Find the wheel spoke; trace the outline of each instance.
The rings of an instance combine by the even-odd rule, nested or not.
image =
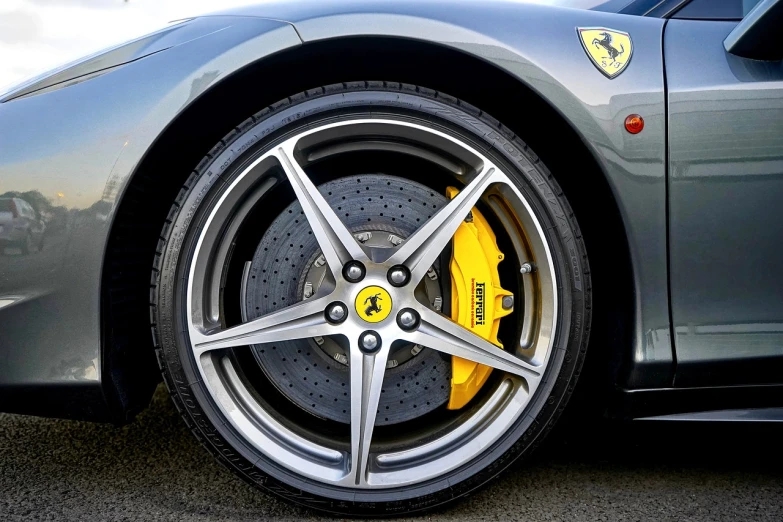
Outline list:
[[[292,186],[303,211],[329,267],[336,280],[339,278],[342,268],[348,261],[355,260],[365,263],[369,261],[368,255],[346,227],[295,159],[293,148],[293,144],[284,144],[276,150],[276,155],[286,175]]]
[[[360,351],[355,341],[352,340],[350,365],[351,431],[351,463],[350,480],[353,485],[366,485],[369,466],[369,452],[389,351],[389,347],[385,346],[373,354],[367,354]]]
[[[214,333],[197,335],[197,339],[192,339],[195,353],[199,356],[206,351],[241,346],[331,335],[338,333],[338,327],[327,322],[324,314],[324,310],[331,300],[328,295],[317,299],[302,301],[295,305],[282,309],[233,327]]]
[[[401,337],[409,342],[421,345],[435,350],[462,358],[523,377],[531,387],[541,379],[540,369],[524,361],[484,339],[446,317],[436,312],[422,307],[419,311],[421,316],[421,322],[417,330],[407,333],[403,333]]]
[[[404,265],[411,271],[411,280],[416,284],[422,279],[452,238],[457,229],[490,185],[505,178],[495,167],[484,167],[465,188],[396,249],[387,262],[390,265]]]

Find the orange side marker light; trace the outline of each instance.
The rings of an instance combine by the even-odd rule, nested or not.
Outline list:
[[[625,120],[625,127],[628,132],[632,134],[637,134],[643,130],[644,126],[644,120],[640,115],[636,114],[630,114]]]

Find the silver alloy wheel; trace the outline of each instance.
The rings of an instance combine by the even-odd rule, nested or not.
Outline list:
[[[200,231],[187,280],[188,333],[201,379],[228,422],[255,449],[283,467],[323,484],[353,488],[391,488],[430,480],[471,461],[502,436],[522,414],[541,381],[551,353],[557,314],[557,286],[551,253],[539,221],[514,181],[484,154],[448,134],[413,123],[389,119],[357,119],[315,127],[278,143],[246,167],[222,194]],[[427,145],[416,151],[406,151],[429,159],[427,150],[439,149],[473,167],[451,169],[465,188],[396,248],[376,249],[358,243],[301,167],[314,158],[306,153],[317,143],[330,143],[338,137],[347,138],[345,147],[355,147],[360,136],[405,137],[406,142]],[[259,197],[277,183],[272,173],[281,170],[290,183],[328,265],[331,278],[312,298],[236,326],[225,328],[221,316],[219,275],[229,247],[218,239],[235,231],[253,198],[244,197],[249,190]],[[477,336],[419,301],[413,292],[476,203],[483,198],[510,234],[519,258],[532,263],[536,270],[524,274],[524,323],[518,345],[504,350]],[[273,415],[245,387],[226,349],[279,341],[343,335],[349,344],[351,422],[349,450],[333,447],[307,437]],[[402,451],[370,452],[376,413],[390,347],[394,341],[403,341],[484,364],[504,373],[499,385],[472,415],[450,431]],[[370,325],[357,316],[352,306],[361,290],[374,284],[388,292],[394,307],[386,318]],[[335,301],[347,304],[348,316],[338,325],[327,320],[326,308]],[[400,265],[408,268],[411,282],[398,288],[388,282],[389,269]],[[361,262],[367,273],[359,284],[347,281],[342,269],[351,262]],[[396,317],[402,309],[414,310],[420,319],[414,329],[401,329]],[[359,338],[370,329],[380,337],[380,348],[362,349]]]

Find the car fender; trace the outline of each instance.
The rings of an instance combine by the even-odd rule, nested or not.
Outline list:
[[[165,34],[165,41],[149,41],[133,53],[116,49],[54,72],[60,82],[41,77],[7,93],[0,107],[0,188],[20,192],[36,190],[68,211],[62,212],[62,235],[50,236],[44,253],[24,262],[12,256],[0,256],[0,370],[0,411],[107,420],[113,415],[102,385],[101,276],[105,250],[114,214],[132,175],[151,146],[178,114],[218,81],[256,60],[302,43],[291,24],[254,17],[228,16],[201,18],[179,25]]]
[[[274,2],[226,11],[225,15],[262,16],[290,21],[306,44],[340,38],[379,36],[418,40],[449,47],[481,59],[502,69],[538,94],[570,124],[596,159],[614,195],[625,228],[633,272],[635,308],[633,315],[633,346],[628,347],[628,374],[621,387],[670,386],[674,360],[669,321],[666,227],[666,125],[664,73],[662,42],[664,23],[663,19],[504,1],[459,1],[444,3],[437,0],[390,2],[382,0],[340,1],[329,2]],[[612,79],[606,78],[588,58],[577,35],[577,27],[611,28],[629,33],[634,44],[628,68]],[[644,115],[645,130],[635,136],[625,130],[624,121],[629,114]]]
[[[673,360],[669,334],[666,262],[665,110],[661,40],[663,20],[509,2],[367,2],[271,3],[194,19],[168,30],[164,39],[148,40],[132,53],[113,49],[103,61],[84,61],[28,83],[6,94],[0,106],[0,185],[14,191],[39,190],[69,208],[66,241],[49,240],[44,255],[34,257],[37,267],[0,266],[0,295],[13,297],[0,311],[0,321],[9,326],[0,332],[0,410],[99,419],[108,417],[107,399],[102,388],[100,298],[103,261],[113,216],[139,164],[170,123],[198,98],[230,75],[269,56],[306,43],[361,36],[387,36],[431,42],[475,56],[503,70],[537,93],[569,122],[595,158],[615,196],[626,231],[632,261],[635,292],[633,362],[663,369],[659,375],[646,370],[643,375],[665,380]],[[625,71],[610,81],[586,57],[576,33],[576,27],[609,27],[630,33],[634,43],[633,59]],[[623,129],[624,118],[632,112],[645,116],[645,132],[632,136]],[[639,371],[630,380],[637,386],[649,386]]]

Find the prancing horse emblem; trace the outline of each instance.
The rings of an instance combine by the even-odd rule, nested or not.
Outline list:
[[[621,73],[629,63],[632,52],[632,43],[629,33],[603,28],[577,28],[578,35],[585,51],[596,67],[610,79],[615,77]]]
[[[373,315],[373,313],[378,313],[382,311],[382,307],[377,302],[383,299],[379,296],[382,294],[378,293],[377,294],[367,297],[364,302],[365,306],[369,301],[370,305],[365,308],[365,315],[369,317]]]
[[[363,288],[356,296],[354,302],[355,309],[358,316],[365,321],[371,323],[378,323],[384,321],[390,314],[393,308],[393,303],[392,296],[383,288],[379,286],[373,285]]]
[[[614,62],[616,58],[623,54],[625,50],[623,45],[621,43],[619,51],[612,46],[612,36],[606,32],[601,32],[602,39],[594,38],[592,43],[596,48],[603,47],[606,51],[611,62]]]

